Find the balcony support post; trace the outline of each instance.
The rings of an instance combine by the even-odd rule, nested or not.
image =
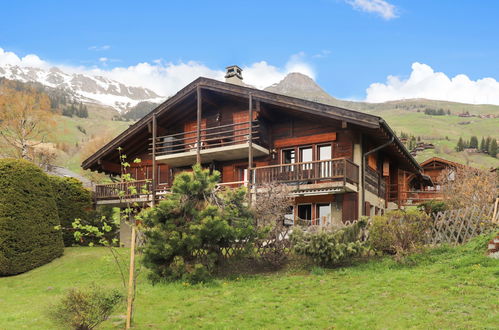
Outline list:
[[[253,102],[252,93],[249,93],[249,110],[248,108],[249,116],[249,123],[248,146],[248,167],[247,171],[248,171],[247,175],[248,185],[247,185],[250,193],[249,197],[249,203],[251,206],[252,199],[251,188],[252,178],[253,158],[252,142],[253,140]]]
[[[197,94],[196,92],[197,98],[197,145],[196,162],[197,164],[201,164],[201,125],[202,105],[202,101],[201,90],[200,86],[197,86]]]
[[[152,178],[151,183],[152,197],[151,204],[153,208],[155,206],[156,198],[157,174],[156,153],[157,128],[156,113],[153,113],[152,120]]]

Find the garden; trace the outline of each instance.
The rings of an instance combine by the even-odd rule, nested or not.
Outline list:
[[[451,245],[442,240],[442,219],[429,214],[437,208],[444,210],[445,204],[428,204],[420,209],[394,211],[341,226],[317,227],[285,227],[282,220],[288,203],[285,187],[270,186],[254,200],[248,201],[246,188],[222,189],[217,185],[220,173],[195,167],[176,176],[171,193],[154,207],[143,210],[132,202],[124,210],[91,208],[91,194],[73,179],[49,177],[26,161],[1,160],[0,167],[2,173],[0,203],[0,279],[0,328],[66,328],[83,329],[128,327],[130,323],[133,328],[285,328],[366,328],[422,328],[435,327],[492,328],[499,322],[499,260],[486,255],[487,244],[497,232],[498,228],[486,205],[473,211],[473,230],[461,236],[463,224],[444,227],[453,240]],[[118,247],[117,237],[118,223],[126,220],[137,234],[131,249]],[[440,244],[428,245],[437,236]]]

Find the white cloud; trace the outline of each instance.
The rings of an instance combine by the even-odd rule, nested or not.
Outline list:
[[[32,67],[45,68],[50,67],[48,63],[40,59],[37,55],[29,54],[21,58],[12,52],[5,51],[0,47],[0,66],[5,65],[15,65],[23,67]]]
[[[91,46],[87,49],[89,50],[96,51],[105,51],[111,49],[111,46],[109,45],[103,45],[101,46]]]
[[[322,50],[322,51],[318,53],[313,55],[312,57],[315,58],[323,58],[328,57],[331,53],[331,51],[329,50]]]
[[[379,15],[386,20],[394,19],[394,18],[398,17],[396,13],[396,7],[388,2],[383,0],[344,0],[355,9],[361,11],[378,14]]]
[[[33,54],[27,55],[21,58],[12,52],[7,52],[0,48],[0,65],[16,65],[26,67],[34,67],[46,69],[55,66],[68,73],[78,73],[96,76],[103,76],[123,83],[130,86],[138,86],[148,88],[163,96],[170,96],[200,76],[221,80],[224,80],[225,71],[208,67],[200,62],[192,61],[173,63],[158,59],[151,62],[143,62],[132,66],[108,68],[109,64],[118,60],[105,57],[100,57],[94,61],[104,67],[92,66],[77,66],[59,65],[45,61]],[[283,67],[274,66],[264,61],[256,62],[246,66],[242,66],[244,82],[259,88],[264,88],[280,81],[290,72],[299,72],[314,78],[315,74],[310,64],[306,62],[304,53],[299,53],[291,56]]]
[[[283,68],[280,68],[269,64],[265,61],[256,62],[248,66],[243,67],[243,74],[244,82],[250,85],[252,85],[258,88],[264,88],[280,81],[288,74],[292,72],[298,72],[306,75],[315,80],[315,72],[310,64],[305,61],[305,54],[301,51],[300,53],[292,55]]]
[[[405,79],[395,76],[388,76],[386,83],[374,83],[369,86],[366,91],[366,102],[383,102],[391,100],[421,98],[450,101],[475,104],[495,104],[499,105],[499,82],[492,78],[485,78],[474,80],[463,74],[459,74],[452,78],[441,72],[436,72],[428,65],[416,62],[412,64],[412,71],[409,78]]]

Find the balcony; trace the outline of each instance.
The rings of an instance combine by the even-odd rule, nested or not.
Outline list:
[[[381,175],[377,172],[372,169],[368,166],[366,167],[365,176],[365,189],[370,192],[381,198],[386,199],[386,185],[385,181]]]
[[[95,190],[94,197],[97,204],[104,204],[121,205],[128,202],[132,203],[137,202],[150,202],[152,199],[152,185],[151,180],[135,180],[137,181],[111,183],[107,184],[99,184],[95,186]],[[162,184],[157,186],[156,191],[156,195],[159,196],[167,194],[169,186]]]
[[[322,160],[316,161],[258,167],[252,169],[252,173],[253,183],[256,187],[268,184],[286,184],[293,188],[293,192],[300,192],[309,191],[312,193],[329,192],[329,193],[350,191],[355,193],[358,189],[359,175],[359,167],[350,160],[343,158],[338,159]]]
[[[173,167],[179,167],[192,165],[196,163],[196,158],[199,145],[201,158],[203,163],[208,163],[212,161],[223,161],[247,158],[250,146],[249,140],[251,135],[253,156],[258,157],[268,155],[269,151],[266,147],[265,130],[260,121],[248,121],[238,123],[206,128],[200,130],[201,141],[198,143],[196,130],[158,137],[156,145],[156,160],[161,163],[165,163]]]

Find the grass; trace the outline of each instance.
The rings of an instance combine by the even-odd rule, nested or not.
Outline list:
[[[485,239],[462,247],[442,247],[409,257],[402,265],[389,258],[382,258],[335,269],[289,270],[273,273],[227,279],[219,279],[209,284],[192,286],[180,283],[151,285],[142,275],[136,300],[135,329],[160,328],[361,328],[468,328],[493,329],[499,324],[499,261],[483,256]],[[12,277],[0,278],[0,329],[20,329],[25,328],[50,329],[54,326],[46,319],[45,312],[69,287],[86,286],[93,282],[110,287],[120,287],[119,274],[105,248],[76,248],[67,248],[63,257],[30,272]],[[102,327],[108,329],[121,326],[123,322],[124,305]]]

